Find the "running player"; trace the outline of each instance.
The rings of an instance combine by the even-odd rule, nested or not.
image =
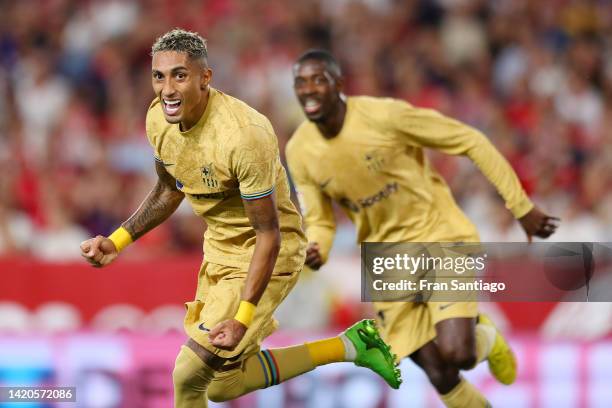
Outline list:
[[[291,202],[286,174],[280,162],[275,134],[267,118],[240,101],[209,86],[213,71],[208,67],[206,43],[198,34],[176,29],[161,36],[152,47],[152,83],[156,96],[147,113],[146,132],[155,153],[156,185],[133,215],[109,237],[98,236],[81,243],[82,254],[93,266],[102,267],[112,262],[125,247],[167,219],[186,197],[196,214],[203,217],[208,226],[204,243],[205,256],[199,274],[195,301],[188,302],[184,326],[189,338],[178,354],[173,373],[175,407],[206,407],[208,398],[216,402],[232,399],[251,391],[273,385],[331,362],[351,361],[374,370],[396,389],[401,381],[388,346],[382,342],[372,321],[362,320],[337,337],[281,349],[260,350],[260,342],[277,327],[272,314],[295,284],[304,263],[306,240],[301,228],[301,218]]]
[[[324,51],[312,50],[301,56],[293,67],[294,89],[307,119],[295,132],[286,149],[288,164],[302,208],[308,241],[306,264],[316,270],[326,262],[334,238],[335,226],[331,200],[337,201],[356,226],[359,242],[478,242],[477,230],[456,204],[445,182],[428,163],[423,148],[433,148],[449,154],[468,156],[504,197],[507,207],[519,221],[528,236],[548,237],[555,231],[557,219],[544,214],[533,205],[521,187],[514,171],[484,135],[472,128],[432,110],[416,108],[403,101],[388,98],[346,97],[343,93],[343,78],[338,63],[332,55]],[[488,405],[486,398],[460,376],[459,370],[471,368],[486,358],[492,373],[500,382],[510,385],[516,378],[516,361],[507,343],[488,318],[478,314],[477,302],[433,303],[375,303],[382,329],[383,338],[401,358],[408,356],[423,369],[447,407],[480,407]]]

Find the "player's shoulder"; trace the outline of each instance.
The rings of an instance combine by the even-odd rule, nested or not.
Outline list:
[[[234,152],[240,154],[258,149],[278,153],[278,141],[271,123],[267,117],[243,101],[230,95],[226,94],[221,91],[215,90],[215,128],[219,131],[224,132],[221,138],[223,141],[223,148],[230,156]]]
[[[360,114],[373,117],[380,117],[384,118],[389,115],[390,112],[396,109],[413,109],[414,107],[404,100],[388,97],[380,97],[362,95],[358,96],[352,96],[348,98],[351,107]]]
[[[352,105],[350,105],[363,122],[370,126],[381,127],[385,127],[394,126],[391,124],[414,122],[438,121],[442,116],[438,111],[431,109],[415,106],[401,99],[386,97],[356,96],[349,99]]]
[[[303,139],[307,138],[313,134],[318,132],[318,130],[312,122],[308,120],[303,120],[294,131],[289,141],[293,144],[299,143],[303,141]]]
[[[285,150],[287,156],[295,156],[294,153],[298,151],[302,151],[304,146],[306,145],[315,138],[319,136],[318,128],[313,123],[308,120],[304,120],[294,131],[286,145]]]
[[[253,125],[258,126],[267,127],[270,123],[267,117],[243,101],[237,98],[215,89],[216,94],[218,110],[221,112],[226,119],[234,123],[239,128],[247,128]]]
[[[158,113],[163,113],[161,107],[160,101],[158,97],[155,97],[151,102],[147,110],[146,119],[147,122],[152,122],[156,120],[156,117]]]
[[[365,95],[356,95],[348,97],[348,100],[352,101],[356,106],[363,107],[383,107],[393,103],[399,102],[400,100],[395,98],[389,97],[384,97]]]

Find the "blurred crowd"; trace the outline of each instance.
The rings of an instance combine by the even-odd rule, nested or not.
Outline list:
[[[197,31],[209,40],[209,60],[214,72],[212,85],[247,102],[269,117],[278,135],[281,149],[303,117],[293,95],[291,67],[296,57],[310,47],[330,49],[338,56],[347,77],[347,93],[391,96],[404,99],[416,105],[434,108],[482,130],[510,161],[531,197],[546,211],[563,218],[558,240],[612,241],[612,8],[607,0],[316,0],[295,2],[283,0],[143,0],[139,1],[101,0],[0,0],[0,254],[30,255],[49,260],[79,258],[78,243],[92,235],[109,233],[137,207],[155,181],[152,151],[144,134],[144,116],[153,96],[150,81],[150,48],[154,39],[175,26]],[[469,161],[433,153],[431,159],[450,184],[458,198],[487,241],[525,240],[492,188]],[[171,221],[142,238],[131,255],[200,250],[203,224],[195,221],[190,209],[183,206]],[[350,235],[348,226],[340,228],[339,241]]]

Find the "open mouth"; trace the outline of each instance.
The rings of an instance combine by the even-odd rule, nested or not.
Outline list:
[[[172,116],[176,114],[178,112],[181,105],[181,101],[179,100],[173,100],[163,99],[165,112],[169,115]]]
[[[321,107],[321,103],[319,101],[312,99],[307,99],[304,104],[304,111],[308,114],[315,114],[319,112]]]

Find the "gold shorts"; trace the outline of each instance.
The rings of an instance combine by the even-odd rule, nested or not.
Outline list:
[[[457,292],[450,289],[432,289],[413,292],[421,298],[412,302],[375,302],[374,306],[383,339],[391,346],[394,353],[401,359],[405,358],[429,342],[435,339],[436,335],[435,325],[444,320],[455,318],[475,318],[478,314],[477,294],[473,291]],[[479,249],[479,244],[474,242],[474,246],[463,246],[458,248],[449,243],[427,245],[430,256],[445,258],[463,258]],[[475,269],[467,269],[458,275],[454,272],[442,271],[435,269],[416,279],[424,279],[451,288],[450,282],[455,279],[465,282],[473,281],[475,274]]]
[[[273,313],[297,282],[299,270],[282,273],[274,273],[256,309],[253,321],[238,346],[232,351],[222,350],[211,345],[208,336],[209,331],[219,322],[233,318],[238,309],[247,272],[239,268],[216,264],[204,261],[199,272],[195,301],[185,303],[186,309],[186,315],[184,321],[184,328],[189,337],[212,353],[226,359],[232,363],[242,360],[258,352],[263,339],[270,335],[278,326],[278,322],[273,318]]]
[[[403,359],[419,349],[436,337],[435,325],[441,321],[454,318],[475,318],[478,313],[478,302],[429,302],[425,303],[411,302],[376,302],[374,305],[381,334],[383,338],[391,347],[393,353],[397,354],[399,360]]]

